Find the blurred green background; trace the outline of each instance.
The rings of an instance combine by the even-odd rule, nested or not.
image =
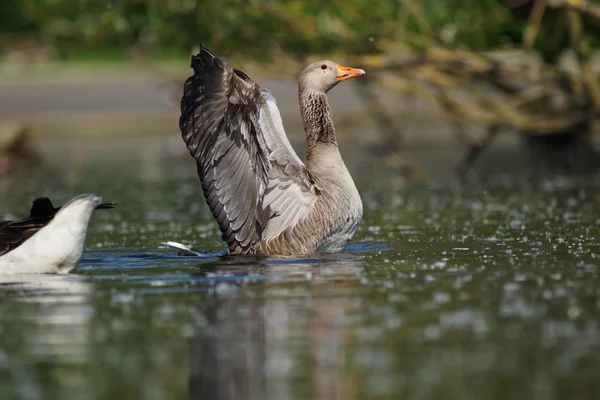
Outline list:
[[[223,53],[243,52],[247,56],[263,58],[278,51],[297,56],[315,53],[329,53],[370,54],[382,51],[377,42],[382,39],[403,42],[420,47],[414,35],[424,35],[452,46],[466,47],[475,50],[486,50],[521,43],[527,22],[528,1],[472,0],[382,0],[375,2],[367,0],[293,1],[286,2],[225,0],[221,1],[159,0],[100,1],[96,0],[5,0],[0,8],[1,18],[0,31],[5,49],[32,46],[45,49],[61,60],[98,57],[122,59],[137,51],[159,57],[178,57],[188,52],[200,42]],[[560,27],[554,21],[548,23],[537,42],[542,48]]]
[[[15,92],[3,89],[4,105],[0,104],[0,122],[17,119],[19,124],[35,125],[40,110],[53,116],[53,123],[66,112],[79,117],[93,112],[100,113],[139,90],[137,97],[122,102],[121,111],[137,105],[139,115],[157,116],[157,105],[144,106],[144,99],[163,96],[163,111],[169,103],[169,125],[173,127],[183,80],[188,74],[189,56],[201,44],[245,70],[262,85],[275,89],[285,119],[297,117],[293,80],[305,64],[317,58],[329,58],[368,70],[367,77],[348,86],[357,100],[354,106],[339,102],[341,110],[335,112],[340,124],[355,126],[352,118],[371,121],[367,129],[380,135],[388,164],[407,173],[415,173],[405,147],[411,142],[410,126],[416,121],[443,121],[444,129],[460,141],[461,159],[454,164],[466,172],[487,148],[505,133],[517,134],[520,144],[540,154],[562,157],[559,162],[549,161],[549,165],[593,164],[598,160],[600,100],[597,44],[600,37],[600,8],[595,1],[567,0],[405,0],[253,1],[133,0],[111,1],[85,0],[4,0],[0,6],[0,79]],[[63,98],[66,90],[75,103],[57,110],[56,102],[38,105],[29,101],[37,94],[23,95],[25,89],[14,87],[16,81],[26,82],[33,77],[46,82],[78,80],[88,83],[112,80],[115,90],[80,87],[81,94],[72,94],[71,89],[48,91],[47,98]],[[125,93],[121,81],[135,82],[158,89],[151,93],[135,87]],[[11,144],[20,126],[0,129]],[[70,131],[63,126],[44,125],[44,133]],[[290,85],[279,91],[272,78],[287,78]],[[81,109],[91,98],[102,99],[105,92],[105,101]],[[22,95],[23,103],[12,109]],[[137,79],[144,74],[148,78],[143,82]],[[344,100],[352,94],[342,92]]]

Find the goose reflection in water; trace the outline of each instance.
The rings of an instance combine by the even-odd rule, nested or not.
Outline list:
[[[293,398],[299,389],[293,385],[294,378],[306,370],[304,363],[308,365],[310,387],[305,389],[315,398],[352,398],[344,370],[346,341],[352,334],[352,327],[345,313],[361,306],[361,298],[355,295],[360,289],[360,276],[365,267],[363,262],[351,256],[339,255],[330,257],[303,259],[256,257],[253,262],[247,257],[227,257],[215,266],[203,264],[203,274],[213,274],[216,270],[222,276],[235,276],[244,271],[250,276],[265,276],[269,278],[245,286],[243,294],[237,293],[235,286],[215,286],[215,295],[202,306],[202,314],[197,324],[195,336],[190,339],[190,354],[189,381],[190,399],[280,399]],[[297,280],[307,280],[307,285],[286,285]],[[305,338],[298,332],[309,332]]]

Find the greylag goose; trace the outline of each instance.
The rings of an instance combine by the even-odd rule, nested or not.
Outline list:
[[[112,208],[115,203],[107,203],[101,204],[102,198],[91,194],[77,196],[62,207],[54,207],[49,199],[41,198],[34,200],[29,216],[21,220],[0,222],[0,274],[47,273],[68,273],[78,265],[82,254],[88,225],[92,212],[96,209]]]
[[[327,96],[327,92],[340,82],[366,74],[362,69],[346,67],[331,61],[319,61],[311,64],[302,71],[298,83],[300,109],[306,137],[306,164],[301,161],[287,139],[276,102],[270,91],[253,82],[247,74],[233,67],[225,60],[217,57],[201,46],[200,52],[190,59],[194,74],[185,82],[181,106],[180,127],[183,139],[196,163],[205,198],[222,232],[222,238],[227,244],[229,254],[267,254],[286,255],[337,252],[342,250],[352,237],[361,222],[363,209],[360,196],[339,152],[335,131]]]

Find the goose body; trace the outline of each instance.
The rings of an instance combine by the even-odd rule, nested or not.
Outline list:
[[[181,106],[180,129],[188,150],[195,160],[206,200],[218,224],[230,254],[277,254],[282,255],[338,252],[342,250],[355,233],[362,218],[362,201],[339,151],[326,92],[338,83],[364,74],[363,70],[341,66],[331,61],[319,61],[305,68],[298,81],[300,109],[306,136],[306,164],[301,161],[287,139],[276,101],[270,92],[256,84],[243,72],[234,68],[227,62],[201,47],[199,54],[193,56],[191,65],[195,73],[186,81]]]
[[[34,200],[29,216],[21,220],[0,222],[0,274],[51,273],[68,273],[78,265],[83,251],[88,226],[92,212],[99,208],[112,208],[114,204],[101,204],[102,198],[91,194],[77,196],[62,207],[55,208],[47,197]]]

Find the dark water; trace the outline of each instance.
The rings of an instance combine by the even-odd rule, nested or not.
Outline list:
[[[12,183],[3,182],[0,218],[25,215],[32,197],[46,195],[61,203],[79,193],[93,192],[119,204],[115,210],[97,212],[90,227],[86,253],[77,272],[68,276],[19,277],[0,285],[0,399],[364,399],[509,399],[600,399],[600,174],[536,176],[501,154],[486,160],[479,174],[462,183],[453,178],[441,161],[446,152],[431,153],[431,167],[422,180],[407,183],[381,165],[381,160],[348,148],[345,153],[365,202],[365,221],[345,253],[304,258],[225,258],[218,231],[205,206],[191,159],[181,151],[178,139],[136,138],[44,142],[50,167]],[[181,257],[160,243],[169,240],[182,241],[204,251],[204,257]]]

